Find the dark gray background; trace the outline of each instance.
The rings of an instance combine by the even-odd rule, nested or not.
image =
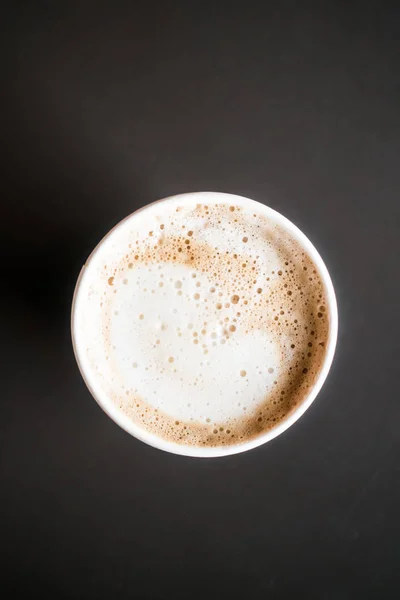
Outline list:
[[[0,312],[4,368],[0,431],[1,453],[1,584],[10,599],[20,592],[29,597],[116,599],[258,598],[285,599],[300,594],[311,600],[398,598],[399,573],[400,448],[399,359],[399,158],[400,142],[399,13],[381,2],[245,3],[113,3],[85,2],[11,3],[2,15],[3,69],[1,230],[2,284]],[[70,343],[69,314],[74,282],[87,255],[109,228],[136,208],[166,195],[195,190],[218,190],[245,195],[271,205],[301,227],[319,249],[331,273],[338,297],[341,330],[334,366],[316,403],[294,427],[272,442],[247,454],[207,461],[169,455],[136,441],[110,421],[89,395],[75,365]]]

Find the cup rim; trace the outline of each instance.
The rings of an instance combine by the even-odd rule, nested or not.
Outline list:
[[[179,455],[202,458],[212,458],[237,454],[253,449],[270,441],[285,432],[302,416],[311,405],[320,391],[326,379],[332,364],[337,343],[338,327],[338,313],[336,297],[331,277],[318,251],[305,234],[293,223],[279,212],[260,202],[238,195],[220,192],[189,192],[160,199],[139,208],[120,221],[104,235],[86,260],[78,276],[73,295],[71,310],[71,335],[74,354],[81,375],[90,393],[106,414],[118,425],[133,437],[158,449]],[[255,205],[261,213],[271,217],[277,224],[281,225],[299,242],[316,266],[325,288],[329,318],[329,332],[324,360],[319,373],[307,395],[298,407],[273,428],[248,441],[228,446],[205,447],[187,446],[165,440],[145,430],[122,413],[99,387],[92,381],[77,340],[79,333],[77,329],[76,318],[83,281],[92,260],[106,240],[118,229],[141,212],[151,209],[157,204],[167,202],[181,202],[192,197],[204,201],[229,202],[248,206],[248,203]]]

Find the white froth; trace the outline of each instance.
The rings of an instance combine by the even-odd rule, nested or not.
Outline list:
[[[165,264],[161,270],[140,266],[128,286],[121,288],[114,302],[119,317],[112,318],[110,335],[115,371],[114,389],[122,395],[123,389],[134,390],[152,406],[179,420],[222,421],[243,416],[243,410],[254,408],[271,388],[279,368],[281,356],[277,342],[264,331],[253,331],[248,335],[237,321],[234,305],[220,310],[216,309],[209,278],[206,274],[196,272],[196,278],[192,277],[194,271],[182,265]],[[160,289],[157,284],[160,274],[164,274],[164,286]],[[230,299],[224,295],[220,300],[224,304]],[[200,288],[200,300],[193,299]],[[236,321],[235,332],[228,329]],[[132,371],[132,363],[137,363],[137,369]],[[244,379],[240,374],[244,369],[247,374]],[[177,295],[177,282],[182,293]],[[272,367],[275,375],[268,373]]]
[[[211,443],[207,436],[224,429],[221,424],[232,427],[247,415],[261,421],[265,416],[259,410],[278,388],[283,397],[289,372],[302,361],[303,374],[309,371],[304,345],[301,357],[297,347],[300,328],[305,327],[304,300],[296,301],[303,292],[284,257],[292,251],[289,241],[276,234],[274,223],[266,223],[255,211],[220,205],[221,210],[210,219],[207,206],[161,203],[138,213],[118,226],[91,257],[90,275],[82,280],[81,302],[76,318],[81,343],[86,349],[86,368],[95,382],[121,410],[135,419],[133,408],[138,406],[142,427],[148,418],[150,430],[170,437],[174,434],[158,420],[166,417],[172,423],[199,426],[206,433],[197,439],[188,439],[188,443]],[[317,346],[317,334],[312,330],[313,341]],[[285,275],[290,284],[282,284]],[[318,320],[311,311],[313,322]],[[278,246],[272,242],[275,236]]]

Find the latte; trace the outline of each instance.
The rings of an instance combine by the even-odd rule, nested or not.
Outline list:
[[[97,389],[126,418],[142,430],[164,440],[191,447],[217,447],[241,444],[262,435],[286,419],[307,397],[324,363],[330,324],[325,288],[318,268],[300,241],[269,209],[253,201],[234,201],[235,197],[218,194],[193,194],[155,203],[128,217],[109,234],[92,255],[81,282],[79,306],[75,310],[75,336],[79,338],[80,360],[96,394]]]

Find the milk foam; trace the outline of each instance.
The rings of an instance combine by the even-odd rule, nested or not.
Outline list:
[[[165,439],[192,446],[215,446],[236,444],[254,437],[275,426],[299,405],[321,369],[329,327],[324,287],[314,264],[296,239],[282,226],[264,214],[261,206],[253,202],[248,206],[221,203],[219,196],[205,196],[206,203],[196,204],[188,198],[154,204],[128,218],[111,233],[92,256],[82,287],[77,323],[91,377],[120,411],[145,430]]]

